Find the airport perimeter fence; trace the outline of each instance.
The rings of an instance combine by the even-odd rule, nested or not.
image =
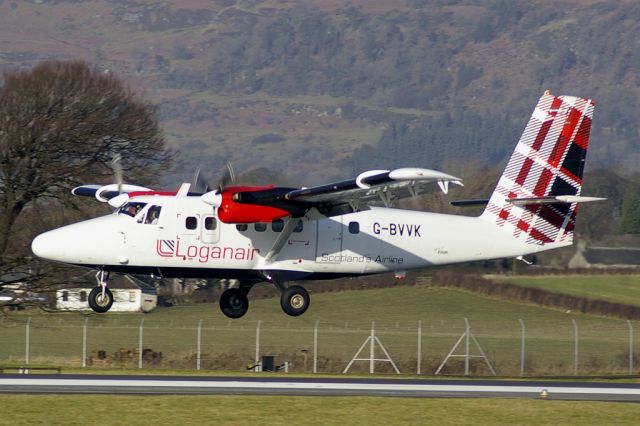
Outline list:
[[[297,320],[269,323],[261,321],[198,321],[192,324],[160,323],[142,318],[138,321],[90,317],[60,318],[0,316],[0,367],[23,368],[46,366],[84,368],[161,368],[227,371],[272,370],[307,373],[399,373],[413,375],[529,376],[604,375],[634,375],[640,373],[639,337],[640,323],[622,320],[569,318],[552,322],[533,319],[513,321],[483,321],[464,318],[447,320],[385,323],[372,321],[353,324],[319,320]]]

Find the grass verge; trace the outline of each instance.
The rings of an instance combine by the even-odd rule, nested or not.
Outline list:
[[[294,424],[317,425],[407,425],[420,424],[457,425],[465,424],[518,425],[560,424],[565,425],[605,424],[627,425],[636,424],[638,408],[636,404],[604,402],[586,402],[507,399],[434,399],[367,397],[296,397],[274,396],[140,396],[80,395],[0,395],[0,406],[4,407],[0,425],[29,425],[40,424],[69,426],[91,424],[114,425],[146,425],[155,423],[188,425],[196,424],[244,425],[249,424],[272,425]]]

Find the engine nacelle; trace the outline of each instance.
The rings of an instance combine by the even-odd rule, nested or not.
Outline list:
[[[272,206],[257,204],[245,201],[241,201],[243,193],[255,193],[256,191],[269,190],[274,187],[231,187],[226,189],[221,193],[216,194],[216,197],[209,197],[217,204],[218,202],[217,211],[218,217],[222,222],[230,224],[236,224],[262,222],[269,222],[291,215],[289,211]]]

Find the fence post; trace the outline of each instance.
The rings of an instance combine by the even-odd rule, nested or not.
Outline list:
[[[144,318],[142,318],[140,323],[139,330],[139,369],[143,369],[143,330]]]
[[[26,328],[25,355],[25,367],[28,367],[29,363],[30,349],[30,329],[31,317],[28,317],[28,319],[26,324]]]
[[[627,323],[629,335],[629,375],[633,375],[633,329],[632,324],[630,320],[627,320]]]
[[[467,318],[465,316],[464,320],[465,324],[465,376],[469,375],[470,353],[469,351],[470,347],[470,326]]]
[[[256,371],[262,371],[262,368],[258,367],[259,363],[260,345],[260,332],[261,320],[258,320],[256,330],[256,334],[255,355],[255,359]]]
[[[579,346],[578,327],[577,323],[574,318],[572,321],[574,329],[574,375],[578,375],[579,353]]]
[[[317,363],[318,341],[318,334],[319,320],[316,320],[314,330],[313,354],[313,373],[317,373]]]
[[[199,371],[201,368],[201,335],[202,319],[200,319],[198,323],[197,332],[197,370]]]
[[[370,344],[370,374],[374,374],[375,363],[374,359],[375,347],[375,321],[372,321],[371,325]]]
[[[83,326],[83,337],[82,358],[82,367],[84,368],[86,367],[87,351],[87,329],[88,319],[90,318],[86,317]]]
[[[421,374],[421,347],[422,333],[421,320],[419,320],[418,325],[418,331],[417,352],[417,363],[416,374],[419,375]]]
[[[524,321],[520,318],[519,321],[521,329],[521,346],[520,367],[520,376],[524,378],[525,352],[525,335],[526,331]]]

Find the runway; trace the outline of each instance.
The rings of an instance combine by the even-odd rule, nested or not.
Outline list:
[[[528,381],[464,379],[453,380],[384,379],[335,378],[265,377],[261,375],[254,377],[134,376],[65,375],[40,375],[6,374],[0,376],[0,393],[98,394],[173,395],[204,395],[209,394],[254,395],[331,396],[378,396],[452,398],[542,398],[560,400],[596,400],[640,402],[640,383],[614,383],[574,381],[548,381],[544,380]]]

